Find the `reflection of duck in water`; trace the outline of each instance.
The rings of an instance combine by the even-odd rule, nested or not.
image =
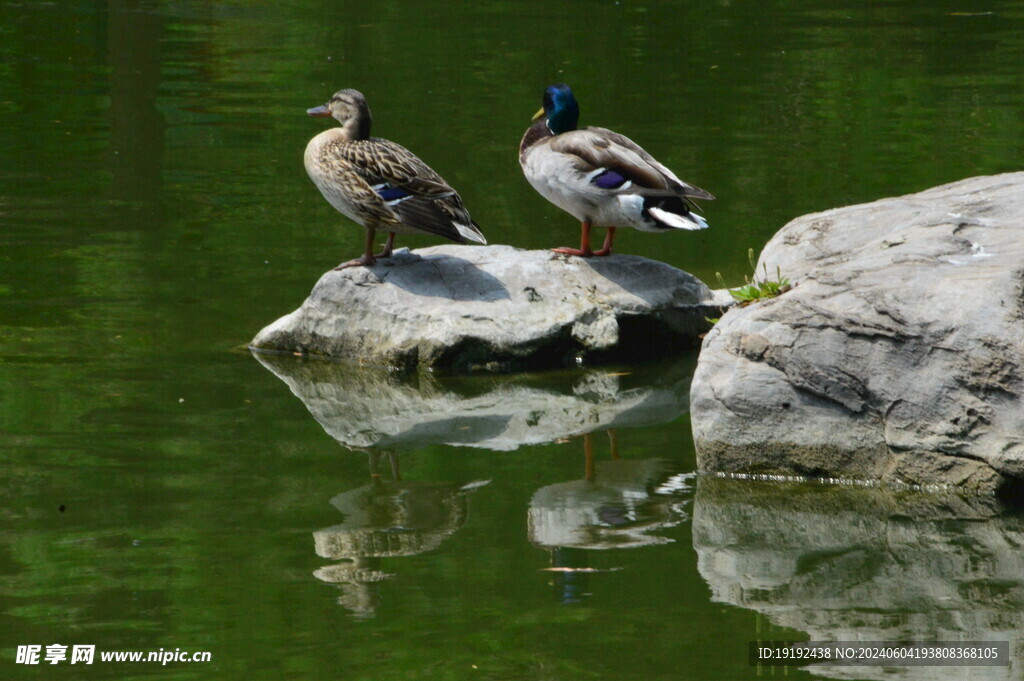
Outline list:
[[[370,451],[371,483],[337,495],[330,502],[345,516],[342,523],[313,533],[316,551],[319,556],[345,562],[318,569],[313,575],[324,581],[341,584],[342,592],[338,602],[358,615],[371,616],[376,608],[376,597],[370,585],[393,576],[381,570],[381,559],[417,555],[436,549],[464,524],[467,510],[466,495],[490,481],[476,481],[461,486],[451,482],[403,481],[398,472],[397,456],[391,452],[387,454],[391,467],[391,480],[386,480],[378,473],[381,451]]]
[[[536,491],[531,500],[528,518],[528,531],[531,542],[552,552],[552,570],[556,575],[556,591],[564,602],[576,601],[585,592],[588,574],[597,571],[589,567],[589,550],[634,548],[672,542],[670,538],[650,533],[677,525],[688,517],[683,507],[686,502],[676,495],[691,490],[688,482],[693,475],[676,473],[670,462],[658,459],[622,459],[619,454],[616,432],[608,431],[611,453],[609,461],[594,463],[592,434],[583,435],[585,461],[583,479],[546,486]]]

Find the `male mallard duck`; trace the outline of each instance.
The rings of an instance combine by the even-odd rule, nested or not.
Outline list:
[[[616,227],[632,227],[642,231],[659,232],[680,229],[696,230],[709,227],[704,219],[692,211],[696,208],[690,199],[714,199],[713,194],[684,182],[631,140],[608,129],[592,127],[577,129],[579,108],[570,88],[563,83],[547,87],[543,99],[543,107],[533,118],[534,123],[526,132],[521,142],[519,160],[527,180],[543,196],[582,222],[581,248],[555,248],[556,252],[586,257],[609,255]],[[593,225],[608,227],[603,247],[595,253],[590,246],[590,229]]]
[[[462,244],[471,241],[485,244],[486,240],[464,206],[460,196],[433,170],[407,149],[391,141],[370,136],[371,115],[364,96],[354,89],[344,89],[334,94],[328,103],[308,110],[309,116],[326,117],[333,116],[342,125],[323,132],[311,139],[305,150],[304,163],[308,174],[328,202],[344,215],[366,228],[365,254],[360,258],[343,263],[337,269],[360,265],[372,266],[377,258],[391,256],[396,233],[431,233]],[[373,254],[375,230],[386,230],[389,234],[382,253]]]

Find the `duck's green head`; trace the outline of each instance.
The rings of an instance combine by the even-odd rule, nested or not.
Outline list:
[[[564,84],[556,84],[548,87],[545,91],[543,99],[543,107],[534,117],[534,121],[545,115],[549,130],[555,135],[576,129],[579,115],[578,105],[569,86]]]

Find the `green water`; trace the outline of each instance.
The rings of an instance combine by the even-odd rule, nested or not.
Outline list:
[[[225,679],[666,679],[827,678],[834,673],[749,667],[746,643],[759,638],[998,638],[1020,642],[1020,521],[949,499],[697,479],[686,402],[694,355],[665,364],[498,378],[425,378],[419,381],[290,361],[263,363],[239,350],[260,328],[298,305],[324,270],[359,254],[363,235],[324,202],[301,168],[303,147],[325,124],[303,114],[342,86],[362,89],[375,113],[375,132],[413,149],[453,183],[490,241],[537,249],[575,243],[579,225],[535,194],[519,173],[516,147],[548,83],[568,82],[582,105],[581,123],[609,126],[634,138],[685,179],[718,196],[704,206],[711,230],[670,236],[622,232],[617,250],[664,260],[709,281],[741,282],[748,256],[788,220],[804,213],[913,191],[974,175],[1019,170],[1024,151],[1024,7],[1013,1],[759,2],[218,2],[0,2],[0,485],[0,678]],[[16,664],[18,645],[96,645],[95,664]],[[209,650],[210,663],[100,663],[100,650]],[[431,238],[402,237],[399,246],[429,246]],[[879,669],[862,669],[851,678],[883,678]]]

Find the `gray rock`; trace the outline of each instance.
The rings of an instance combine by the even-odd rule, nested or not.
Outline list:
[[[941,494],[808,484],[773,484],[702,477],[697,480],[693,517],[693,543],[701,576],[709,584],[713,601],[750,609],[762,615],[759,638],[791,638],[791,629],[807,632],[813,641],[1010,641],[1010,666],[969,667],[901,666],[814,666],[814,674],[833,678],[926,680],[949,679],[1017,679],[1024,656],[1024,555],[1019,548],[1024,540],[1024,519],[1018,513],[1000,517],[983,500],[950,493]]]
[[[250,344],[256,350],[319,355],[405,369],[444,367],[458,369],[517,369],[566,365],[580,361],[670,354],[692,343],[707,328],[705,317],[719,314],[718,299],[699,279],[668,265],[636,256],[620,255],[589,259],[571,258],[546,251],[525,251],[506,246],[473,247],[445,245],[410,252],[404,248],[372,268],[353,268],[325,273],[301,307],[263,329]]]
[[[796,285],[778,298],[729,310],[704,341],[691,390],[692,421],[700,469],[713,471],[800,474],[953,485],[992,492],[1024,477],[1024,411],[1021,407],[1024,315],[1024,172],[970,179],[915,194],[801,217],[788,224],[767,243],[758,264],[773,275],[777,268]]]

